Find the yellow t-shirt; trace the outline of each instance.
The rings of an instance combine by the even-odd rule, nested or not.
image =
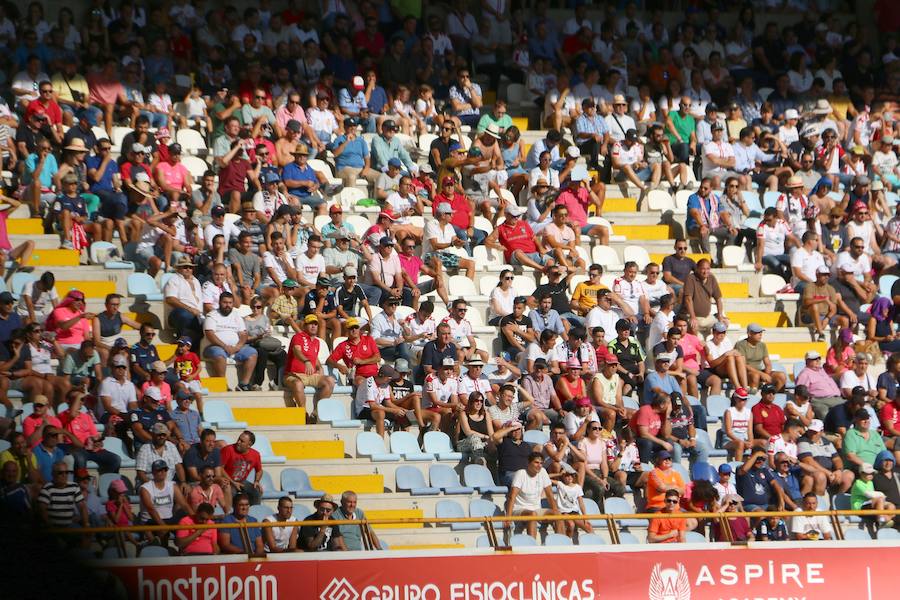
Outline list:
[[[585,313],[591,310],[597,303],[597,297],[600,290],[608,288],[602,284],[592,285],[585,280],[577,285],[573,293],[572,298]]]
[[[76,75],[68,79],[68,85],[62,73],[57,73],[52,77],[51,81],[56,95],[60,100],[68,102],[75,102],[71,91],[79,92],[82,94],[81,101],[86,102],[89,97],[89,88],[86,79],[81,75]]]
[[[29,461],[32,469],[37,470],[38,468],[37,462],[34,455],[30,454],[28,458],[20,458],[15,456],[10,449],[0,452],[0,468],[8,462],[12,462],[16,464],[17,468],[17,481],[24,484],[30,474],[30,472],[22,474],[21,470],[23,466],[27,466]]]

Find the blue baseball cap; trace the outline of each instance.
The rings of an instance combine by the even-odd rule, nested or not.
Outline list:
[[[389,159],[388,163],[387,163],[389,167],[401,168],[402,167],[402,163],[399,158],[394,157],[394,158]]]
[[[718,473],[721,474],[732,474],[733,470],[730,464],[726,463],[724,463],[718,467]]]

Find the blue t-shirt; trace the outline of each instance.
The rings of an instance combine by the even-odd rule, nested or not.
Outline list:
[[[654,395],[653,388],[656,387],[668,394],[675,392],[681,393],[681,388],[674,376],[668,374],[660,376],[655,370],[647,375],[645,380],[643,389],[644,391],[641,400],[641,405],[650,404]]]
[[[696,192],[689,197],[687,205],[686,230],[690,231],[691,229],[698,228],[699,226],[696,219],[692,216],[691,211],[693,209],[698,209],[702,213],[705,211],[701,209],[701,199]],[[711,197],[707,197],[706,199],[703,199],[703,206],[707,214],[711,212]],[[717,213],[721,213],[723,209],[723,205],[720,202],[717,209]]]
[[[365,165],[365,159],[369,154],[369,148],[364,138],[358,137],[347,143],[340,155],[335,158],[336,171],[346,167],[355,168],[363,168]],[[346,140],[346,136],[342,135],[337,138],[329,145],[329,149],[333,152],[335,148],[339,147]]]
[[[99,191],[112,191],[113,187],[112,182],[113,176],[119,172],[118,164],[114,160],[110,160],[107,165],[100,180],[90,185],[90,191],[95,193]],[[85,162],[88,170],[99,168],[103,158],[99,156],[88,156]]]
[[[52,210],[57,215],[61,214],[65,210],[66,210],[73,214],[79,215],[83,217],[87,217],[87,212],[86,205],[81,195],[73,197],[63,194],[59,194],[54,202]]]
[[[9,349],[7,344],[11,338],[11,334],[14,330],[19,329],[24,326],[21,319],[17,312],[12,312],[6,319],[0,318],[0,360],[8,360],[10,357]]]
[[[41,173],[40,180],[42,188],[49,189],[53,187],[53,178],[59,170],[57,160],[53,154],[49,154],[45,159],[44,166]],[[25,160],[25,171],[24,182],[28,184],[32,183],[32,175],[36,169],[39,159],[37,154],[31,153]]]
[[[282,180],[288,180],[309,181],[318,182],[315,170],[307,164],[303,170],[297,163],[290,163],[283,168],[282,175]],[[305,187],[298,187],[294,188],[288,188],[289,193],[300,198],[310,197],[311,193],[309,189]]]
[[[774,476],[771,470],[767,466],[760,469],[750,468],[746,474],[742,474],[739,468],[737,475],[737,488],[738,494],[744,498],[744,505],[768,506],[774,498],[772,484],[774,480]]]
[[[388,103],[388,97],[383,87],[375,85],[371,94],[367,106],[370,113],[375,114],[384,114]]]
[[[896,379],[891,373],[886,371],[880,375],[877,380],[877,389],[884,389],[886,393],[886,397],[890,400],[894,400],[897,394],[897,388],[898,384]]]
[[[52,482],[52,466],[57,462],[63,460],[65,453],[58,445],[49,454],[43,444],[38,444],[32,451],[37,462],[38,468],[45,482]]]
[[[799,503],[802,496],[800,489],[800,484],[795,475],[789,471],[785,477],[780,474],[776,474],[775,479],[789,498],[796,503]]]
[[[241,536],[239,530],[233,529],[223,529],[219,531],[219,536],[228,536],[232,544],[242,549],[244,553],[249,553],[255,551],[256,545],[256,540],[262,536],[260,528],[247,527],[245,530],[251,546],[249,549],[244,546],[243,536]],[[222,523],[237,523],[239,522],[233,514],[229,514],[222,519]],[[254,516],[247,515],[245,522],[250,523],[255,523],[259,521]]]
[[[132,362],[149,372],[149,366],[154,362],[159,361],[159,356],[156,347],[151,344],[145,347],[138,342],[131,347],[130,351],[132,358]],[[132,380],[136,386],[143,383],[145,379],[132,370]]]
[[[301,312],[302,315],[312,314],[316,311],[318,299],[315,289],[306,294]],[[326,295],[324,301],[324,306],[320,308],[322,313],[329,313],[335,311],[337,307],[335,296],[333,292],[329,291]]]

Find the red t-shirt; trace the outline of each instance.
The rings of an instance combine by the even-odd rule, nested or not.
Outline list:
[[[261,472],[262,468],[260,453],[251,448],[243,455],[238,453],[233,443],[222,449],[220,453],[223,468],[228,475],[234,480],[239,482],[246,481],[252,471]]]
[[[357,344],[350,344],[348,340],[343,341],[337,346],[329,357],[329,359],[335,362],[341,360],[349,367],[354,367],[353,358],[366,359],[378,355],[378,350],[374,338],[363,334]],[[377,374],[379,367],[376,363],[361,365],[356,367],[356,374],[363,377],[373,377]]]
[[[886,403],[882,408],[879,415],[881,424],[889,423],[893,426],[894,430],[900,429],[900,410],[895,402]]]
[[[465,195],[458,193],[454,193],[452,197],[448,197],[442,194],[436,195],[432,205],[432,214],[437,218],[436,210],[438,205],[443,202],[449,203],[453,211],[450,222],[454,227],[465,229],[469,227],[472,208],[468,200]]]
[[[515,251],[520,250],[526,253],[533,253],[537,252],[537,248],[534,234],[527,222],[521,219],[516,219],[515,224],[510,226],[506,221],[497,227],[499,240],[504,249],[504,258],[508,262]]]
[[[662,427],[662,416],[658,413],[649,404],[643,406],[633,414],[629,426],[637,437],[640,426],[645,426],[650,434],[656,436]]]
[[[191,380],[199,378],[200,372],[200,360],[198,355],[193,352],[189,351],[182,354],[176,354],[173,365],[175,371],[179,376],[183,373],[188,373],[188,380]]]
[[[771,436],[779,435],[782,431],[785,420],[785,416],[783,411],[779,406],[773,403],[768,405],[759,402],[751,409],[754,425],[761,424],[767,433]]]
[[[27,439],[29,437],[42,425],[44,421],[43,419],[32,414],[22,420],[22,430]],[[59,419],[54,416],[48,416],[46,423],[56,427],[62,429],[62,425]],[[31,445],[32,449],[42,442],[41,437],[37,437],[35,441]]]
[[[320,345],[319,339],[311,336],[305,332],[298,332],[292,338],[289,344],[287,361],[285,369],[285,373],[305,373],[305,366],[303,362],[295,357],[293,350],[295,346],[299,346],[303,355],[315,366],[317,364]]]
[[[217,530],[213,529],[206,529],[201,533],[199,537],[185,547],[182,551],[183,554],[213,554],[216,540],[217,542]],[[193,530],[187,529],[180,529],[176,531],[176,538],[185,538],[193,534]],[[180,525],[193,525],[197,523],[192,516],[185,516],[179,522]]]
[[[39,99],[29,102],[27,107],[25,116],[27,121],[32,115],[40,113],[47,115],[50,125],[57,125],[62,123],[62,112],[60,107],[55,101],[51,100],[45,106]]]
[[[88,439],[94,437],[98,437],[98,431],[90,415],[86,413],[79,413],[73,418],[68,410],[60,415],[59,420],[65,430],[71,433],[78,439],[80,443],[85,444]]]

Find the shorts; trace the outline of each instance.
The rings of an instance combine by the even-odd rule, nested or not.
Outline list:
[[[592,230],[599,225],[595,224],[588,223],[584,225],[583,225],[580,230],[582,235],[589,235]]]
[[[461,257],[455,254],[441,251],[435,251],[424,254],[422,258],[423,262],[427,264],[434,258],[437,258],[442,264],[445,269],[454,269],[459,267]]]
[[[528,258],[539,264],[543,266],[553,259],[550,254],[541,254],[537,252],[532,253],[524,253]],[[517,266],[523,266],[514,253],[510,256],[510,264]]]
[[[309,386],[315,388],[317,388],[323,385],[326,376],[321,374],[306,375],[305,373],[286,373],[283,380],[286,385],[293,379],[297,379],[305,386]]]
[[[705,387],[706,383],[710,376],[717,375],[714,371],[708,368],[706,368],[701,370],[698,374],[697,381],[698,379],[698,384]]]
[[[646,167],[634,171],[637,178],[641,181],[648,181],[652,174],[650,167]],[[619,182],[627,180],[627,178],[624,171],[620,171],[615,174],[614,179]]]
[[[204,350],[203,354],[205,358],[232,358],[237,362],[244,362],[252,357],[257,356],[257,351],[249,345],[245,345],[237,351],[238,352],[230,356],[226,353],[224,349],[218,346],[209,346]]]
[[[532,513],[537,516],[543,516],[549,514],[550,509],[544,508],[540,508],[532,511],[530,509],[526,512]],[[522,509],[512,511],[512,516],[521,516],[527,511],[523,509]]]
[[[803,312],[800,316],[800,320],[802,324],[809,325],[813,323],[812,317],[808,312]],[[837,323],[837,315],[836,315],[827,320],[827,326],[835,327]]]

